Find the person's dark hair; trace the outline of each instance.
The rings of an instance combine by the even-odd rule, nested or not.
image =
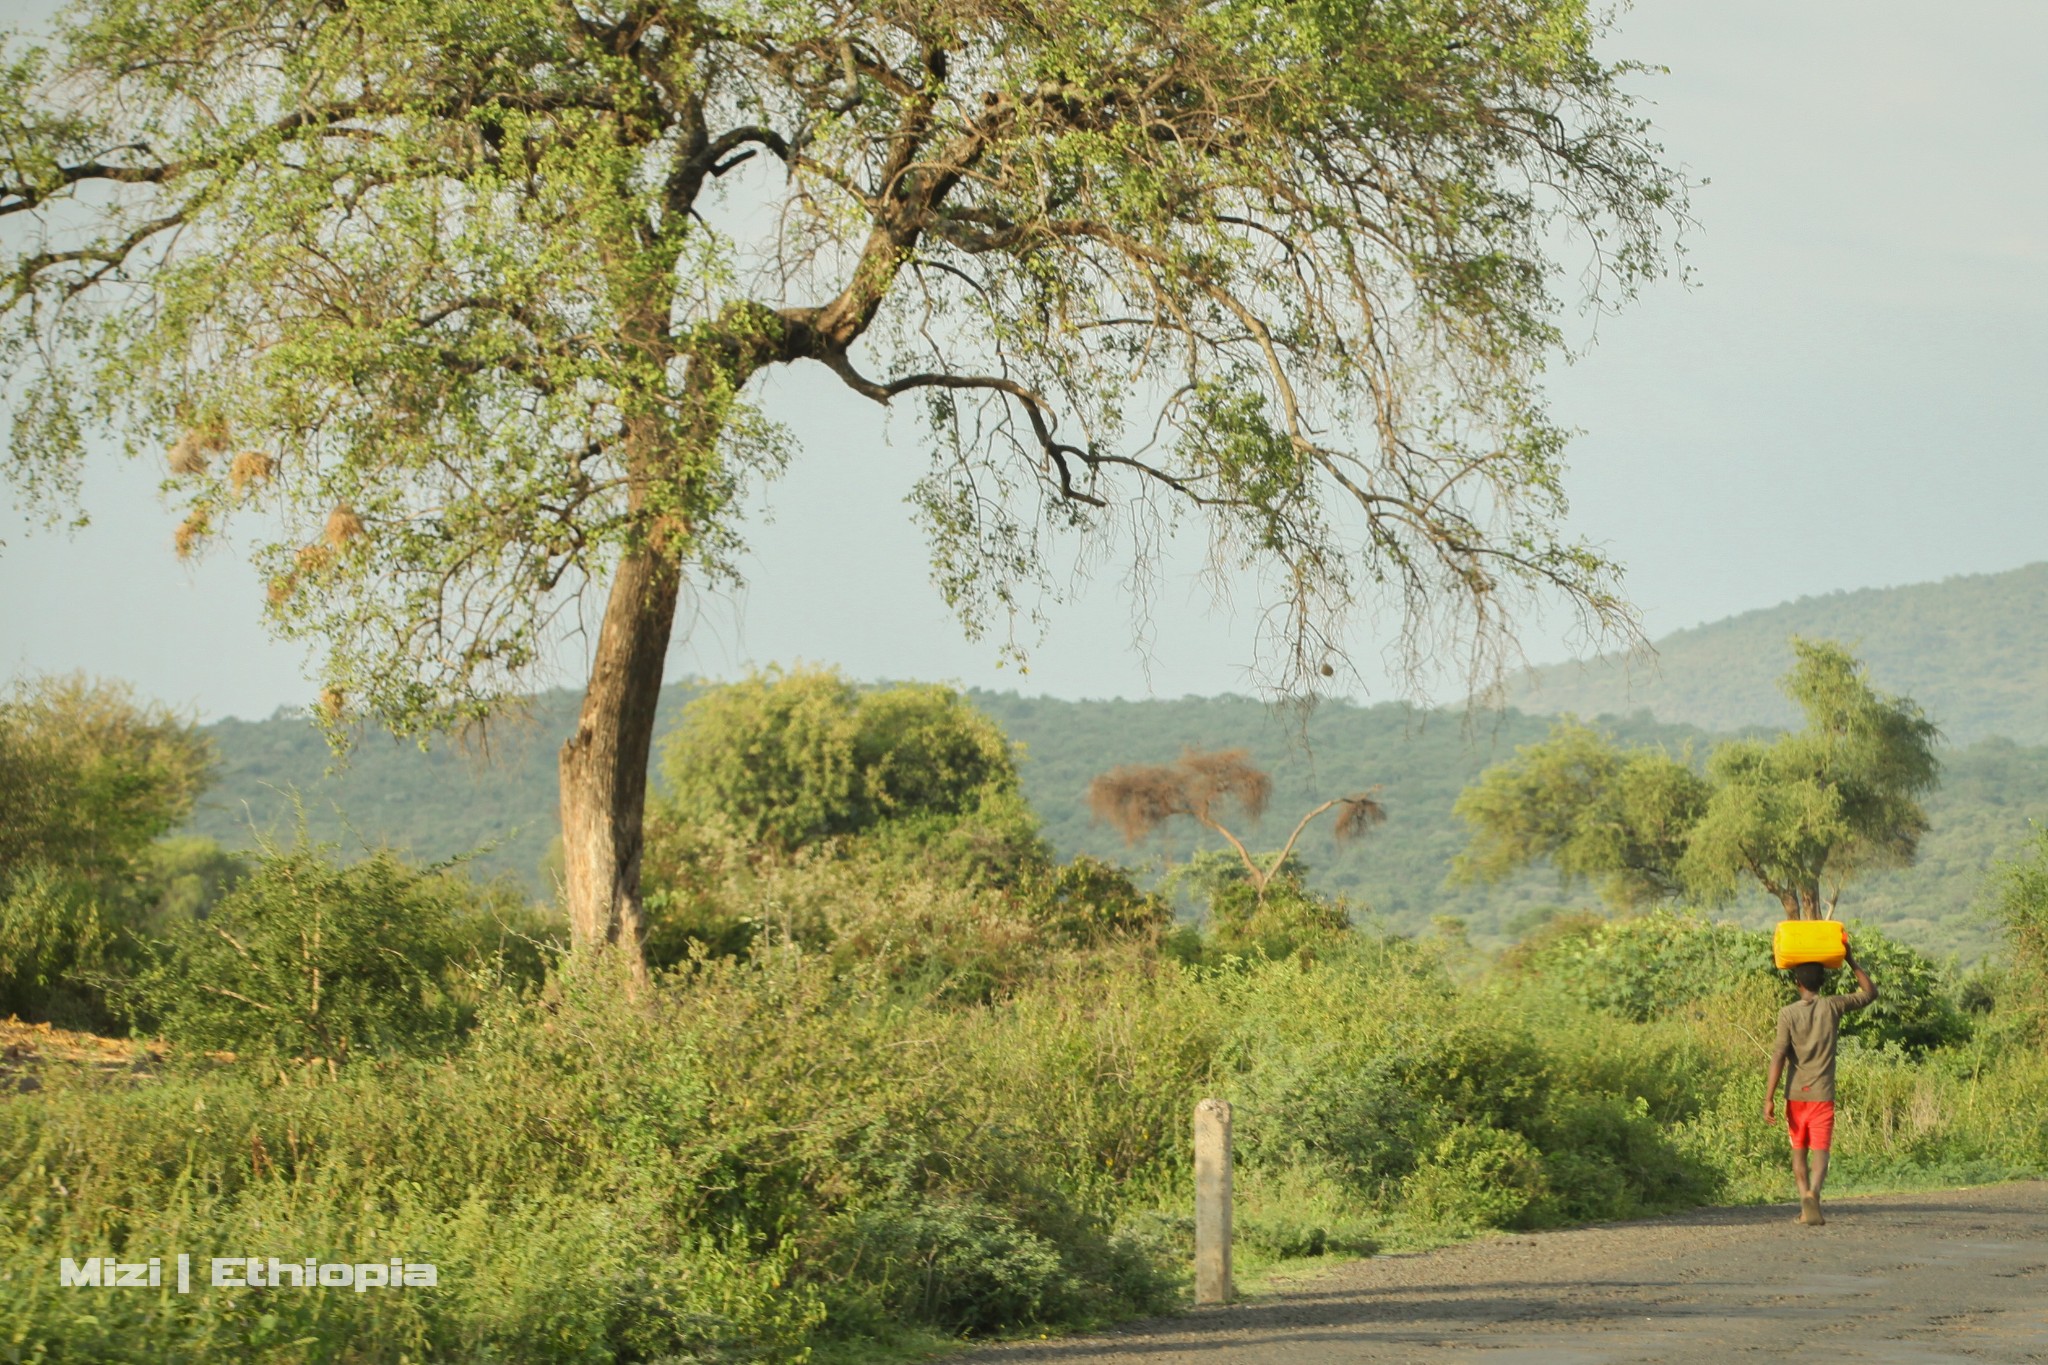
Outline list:
[[[1821,964],[1809,962],[1797,964],[1790,968],[1789,972],[1795,984],[1809,991],[1819,993],[1827,978],[1827,971]]]

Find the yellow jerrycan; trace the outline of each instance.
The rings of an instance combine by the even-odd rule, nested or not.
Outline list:
[[[1802,963],[1816,962],[1830,969],[1841,967],[1845,959],[1847,948],[1846,934],[1842,923],[1832,920],[1784,920],[1777,925],[1773,939],[1774,960],[1777,968],[1784,969]]]

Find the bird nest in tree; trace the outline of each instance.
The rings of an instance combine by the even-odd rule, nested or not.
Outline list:
[[[197,475],[205,472],[211,456],[227,449],[230,442],[230,435],[225,422],[210,420],[190,426],[168,452],[168,462],[171,472],[178,475]]]
[[[349,505],[342,504],[335,507],[328,516],[323,532],[323,537],[327,545],[336,551],[341,550],[365,535],[365,524]]]
[[[232,487],[238,492],[253,484],[266,482],[275,474],[276,463],[272,457],[263,451],[246,450],[236,455],[229,468],[229,480]]]

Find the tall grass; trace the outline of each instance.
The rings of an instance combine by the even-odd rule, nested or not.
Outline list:
[[[1761,1119],[1760,1048],[1778,999],[1765,979],[1640,1022],[1595,1008],[1554,980],[1498,975],[1461,989],[1427,946],[1364,939],[1314,958],[1187,968],[1136,943],[1069,955],[999,1003],[966,1006],[902,991],[900,980],[788,946],[743,963],[700,960],[640,1009],[604,980],[557,976],[543,996],[495,996],[467,1045],[444,1060],[398,1059],[341,1068],[196,1064],[138,1078],[46,1071],[43,1090],[0,1105],[0,1306],[6,1359],[59,1361],[792,1360],[873,1343],[1084,1324],[1172,1304],[1187,1251],[1187,1123],[1197,1097],[1228,1098],[1238,1114],[1241,1249],[1253,1259],[1351,1252],[1495,1227],[1529,1227],[1784,1193],[1782,1133]],[[2048,1166],[2048,1063],[2033,1048],[1989,1042],[1911,1057],[1894,1044],[1844,1049],[1838,1171],[1851,1183],[1997,1174]],[[365,1261],[398,1256],[439,1266],[438,1288],[370,1291],[60,1289],[56,1258],[178,1253]]]

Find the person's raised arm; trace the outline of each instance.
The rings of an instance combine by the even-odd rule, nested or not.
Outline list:
[[[1856,960],[1852,949],[1847,946],[1845,937],[1845,963],[1852,971],[1858,983],[1859,989],[1856,997],[1860,1002],[1859,1007],[1875,1001],[1878,996],[1878,989],[1872,977]]]

